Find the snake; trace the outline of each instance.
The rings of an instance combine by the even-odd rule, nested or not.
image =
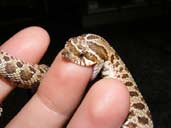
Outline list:
[[[120,128],[153,128],[153,123],[151,113],[148,106],[139,90],[137,85],[133,77],[123,61],[114,48],[109,44],[107,40],[100,36],[96,34],[87,33],[89,34],[84,34],[77,36],[69,38],[66,42],[61,54],[63,59],[67,59],[73,63],[82,66],[93,66],[93,71],[91,79],[95,79],[97,75],[101,72],[102,78],[111,78],[116,79],[122,82],[127,88],[129,92],[130,98],[130,105],[129,112],[124,122]],[[46,64],[31,64],[24,61],[15,57],[10,55],[4,51],[0,50],[0,75],[2,78],[7,80],[13,84],[18,87],[25,88],[25,89],[32,88],[39,86],[40,82],[43,78],[49,68]]]

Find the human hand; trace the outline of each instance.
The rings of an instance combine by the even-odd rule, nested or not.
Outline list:
[[[120,81],[112,79],[102,79],[95,83],[90,89],[82,101],[81,100],[92,73],[92,67],[82,67],[62,59],[60,52],[55,59],[45,77],[42,81],[37,91],[27,104],[23,107],[21,111],[12,119],[6,127],[11,128],[15,127],[18,128],[32,128],[36,127],[45,128],[60,128],[64,127],[71,128],[92,128],[96,127],[101,128],[119,128],[124,121],[128,113],[129,107],[129,96],[128,92],[126,88]],[[29,27],[19,32],[3,44],[0,48],[1,49],[16,57],[31,63],[38,63],[41,58],[45,52],[48,46],[50,41],[49,36],[45,30],[41,28],[37,27]],[[0,102],[4,101],[3,100],[15,87],[8,83],[7,81],[1,80],[0,83]]]

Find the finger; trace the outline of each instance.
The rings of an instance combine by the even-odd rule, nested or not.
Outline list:
[[[91,72],[92,72],[91,68],[83,67],[74,64],[62,59],[61,54],[58,54],[58,55],[51,66],[45,77],[41,83],[37,92],[32,98],[25,106],[17,115],[8,125],[7,128],[18,127],[16,128],[24,127],[31,128],[36,127],[47,128],[55,128],[53,127],[59,128],[63,127],[63,126],[67,121],[77,106],[82,96],[86,86],[91,76]]]
[[[49,36],[45,30],[39,27],[35,27],[29,27],[22,30],[17,33],[3,44],[4,45],[1,45],[0,49],[10,54],[11,55],[21,59],[30,63],[36,63],[40,60],[47,48],[49,43]],[[1,79],[0,82],[0,102],[7,96],[14,87],[10,83],[6,81]]]
[[[113,128],[120,128],[122,123],[123,123],[128,113],[129,107],[129,96],[128,91],[124,85],[120,82],[118,80],[110,79],[102,79],[93,85],[92,87],[79,107],[69,123],[69,124],[67,128]]]

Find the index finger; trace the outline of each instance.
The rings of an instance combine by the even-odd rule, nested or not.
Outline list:
[[[30,63],[35,63],[39,62],[39,61],[45,52],[48,46],[49,42],[49,36],[47,32],[43,29],[39,27],[33,26],[24,29],[20,31],[13,36],[2,45],[1,44],[0,50],[2,50],[8,53],[13,56]],[[0,79],[0,104],[3,100],[14,88],[10,83],[3,79]]]

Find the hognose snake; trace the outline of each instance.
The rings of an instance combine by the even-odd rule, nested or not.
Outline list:
[[[108,43],[105,39],[97,35],[93,34],[84,34],[77,37],[70,38],[66,43],[62,53],[63,57],[68,59],[72,62],[79,65],[84,66],[94,66],[93,71],[92,78],[93,80],[102,69],[102,77],[109,77],[121,80],[127,87],[129,91],[130,95],[130,109],[127,118],[121,128],[153,128],[153,124],[151,116],[149,109],[134,80],[124,63],[116,52]],[[38,64],[33,65],[25,62],[7,54],[6,52],[0,50],[0,76],[8,80],[18,87],[27,88],[31,88],[39,85],[40,81],[48,70],[48,66],[44,65],[36,65]]]

